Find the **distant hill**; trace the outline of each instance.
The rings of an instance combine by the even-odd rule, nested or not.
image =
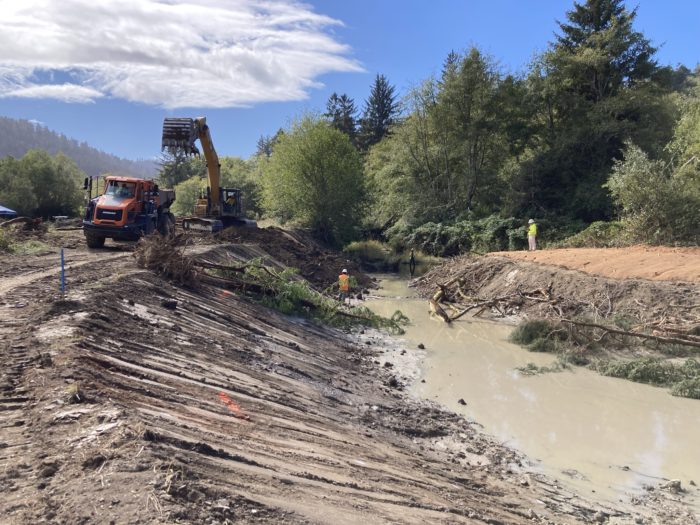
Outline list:
[[[77,141],[26,120],[18,120],[0,116],[0,158],[7,156],[21,158],[29,149],[43,149],[52,155],[62,153],[74,160],[78,167],[88,175],[95,176],[108,172],[114,174],[127,175],[143,178],[151,178],[156,175],[158,167],[154,160],[133,160],[125,159],[97,150],[86,143]]]

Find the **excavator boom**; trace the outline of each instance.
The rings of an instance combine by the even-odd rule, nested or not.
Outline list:
[[[183,221],[183,226],[188,229],[195,229],[211,231],[217,231],[223,228],[224,224],[242,224],[255,227],[255,221],[248,220],[241,216],[240,190],[234,189],[221,189],[220,184],[220,163],[212,141],[210,132],[204,116],[196,118],[165,118],[163,123],[162,142],[162,149],[168,151],[173,154],[180,153],[187,155],[199,155],[199,150],[194,142],[199,140],[207,164],[208,180],[208,195],[197,203],[195,207],[195,217],[188,218]]]

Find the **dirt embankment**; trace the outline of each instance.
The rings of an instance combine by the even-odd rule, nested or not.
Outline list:
[[[565,268],[616,279],[644,279],[662,281],[700,282],[700,248],[682,248],[634,246],[629,248],[585,249],[587,248],[512,252],[498,252],[489,255],[494,256],[503,256],[518,260],[530,261],[542,264],[553,265]]]
[[[606,508],[559,489],[555,482],[527,471],[523,457],[479,433],[477,426],[430,403],[407,399],[378,345],[382,337],[372,332],[349,335],[283,316],[210,285],[194,290],[175,286],[135,266],[128,250],[87,251],[81,247],[67,251],[68,291],[64,298],[57,293],[57,256],[2,256],[0,379],[0,515],[3,523],[361,523],[524,523],[691,523],[695,521],[670,492],[656,491],[636,500],[637,509]],[[268,245],[249,249],[276,258],[273,238]],[[232,256],[240,256],[241,246],[230,245]],[[205,255],[208,249],[200,244],[194,252]]]
[[[522,299],[514,303],[519,314],[545,317],[586,315],[596,319],[606,319],[616,316],[627,316],[641,324],[662,317],[684,316],[691,306],[697,305],[700,294],[700,282],[652,280],[637,278],[616,279],[579,270],[563,268],[569,259],[571,250],[565,250],[563,254],[540,252],[533,256],[518,251],[507,257],[494,254],[484,257],[464,256],[453,258],[417,280],[417,289],[426,297],[433,294],[439,285],[452,281],[459,277],[463,278],[463,288],[483,298],[517,295],[519,291],[543,289],[550,292],[552,300],[542,301]],[[616,265],[610,265],[611,271],[624,271],[628,276],[644,272],[646,267],[635,265],[636,251],[632,251],[624,264],[619,257]],[[666,259],[666,266],[672,269],[672,259]],[[605,253],[599,253],[598,258],[605,260]]]

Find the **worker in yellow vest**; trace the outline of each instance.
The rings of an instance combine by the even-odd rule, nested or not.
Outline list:
[[[340,291],[339,298],[340,302],[345,302],[345,300],[349,295],[349,287],[350,289],[349,277],[347,269],[343,269],[341,273],[338,278],[339,290]]]
[[[528,242],[529,251],[535,251],[536,249],[537,225],[533,219],[529,219],[528,224],[529,224],[527,232]]]

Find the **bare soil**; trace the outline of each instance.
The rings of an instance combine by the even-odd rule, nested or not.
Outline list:
[[[1,255],[0,265],[0,522],[9,524],[166,523],[527,523],[698,523],[697,517],[683,505],[683,493],[654,488],[630,505],[610,508],[561,489],[556,481],[528,471],[526,458],[481,433],[478,426],[430,402],[416,402],[405,395],[391,367],[381,366],[383,336],[371,331],[348,334],[282,315],[214,287],[204,286],[195,290],[176,286],[136,266],[128,245],[110,245],[103,250],[86,250],[79,231],[51,233],[46,242],[67,248],[67,295],[58,293],[58,257],[55,250],[32,256]],[[297,267],[320,288],[332,284],[342,260],[297,237],[288,245],[286,232],[277,231],[218,240],[194,239],[190,248],[192,255],[215,258],[225,250],[234,258],[261,256]]]
[[[617,279],[646,279],[658,281],[673,281],[700,282],[700,247],[678,248],[664,247],[635,246],[627,248],[587,248],[510,252],[496,252],[489,255],[508,257],[512,259],[535,262],[541,264],[551,265]]]

